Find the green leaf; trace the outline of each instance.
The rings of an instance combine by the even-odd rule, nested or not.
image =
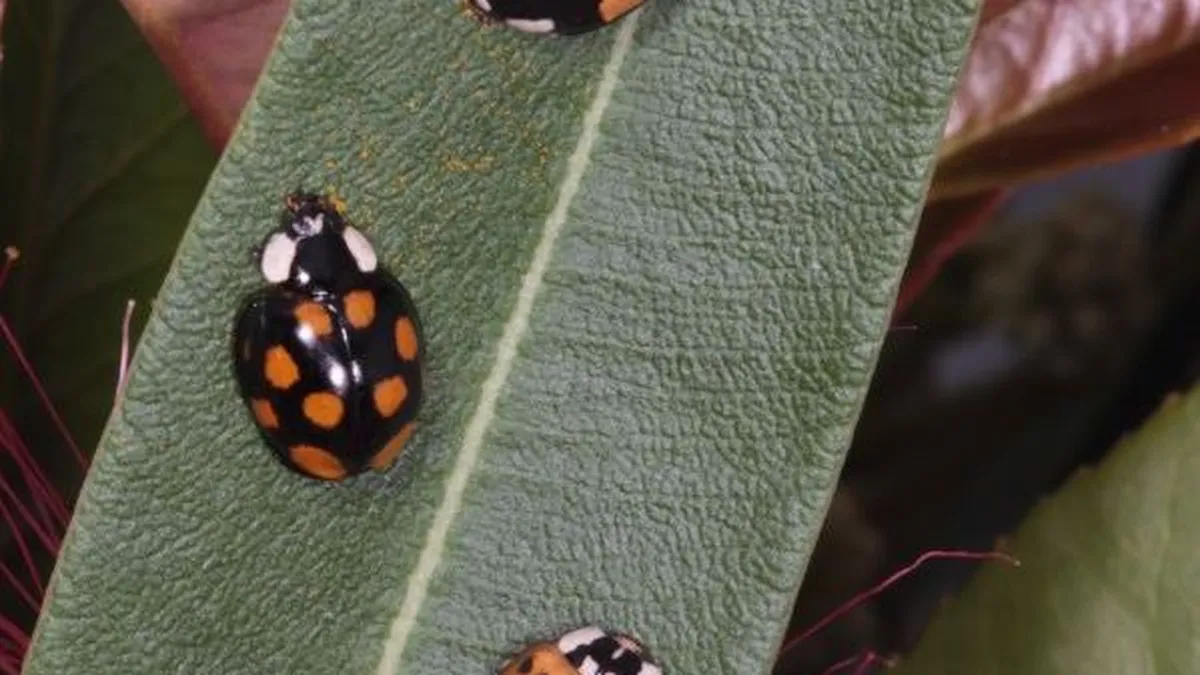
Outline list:
[[[0,226],[0,246],[16,246],[22,254],[0,294],[0,311],[14,326],[19,339],[84,452],[90,453],[112,406],[120,354],[121,324],[127,298],[139,303],[134,332],[140,327],[216,158],[193,123],[168,78],[117,0],[17,0],[7,3],[3,26],[4,59],[0,87],[0,203],[5,204]],[[43,453],[61,448],[52,470],[75,466],[39,404],[28,381],[5,356],[0,369],[1,406],[16,416],[29,444]]]
[[[593,621],[628,630],[646,640],[671,672],[763,673],[772,659],[845,451],[880,346],[972,14],[968,3],[875,1],[837,9],[781,0],[746,6],[721,0],[655,1],[620,25],[579,39],[550,39],[479,27],[451,3],[299,1],[188,230],[139,350],[125,399],[109,425],[58,568],[27,673],[483,673],[524,640]],[[236,395],[226,350],[238,298],[261,284],[244,254],[275,221],[284,192],[298,185],[334,188],[418,303],[427,332],[428,395],[416,436],[396,469],[331,487],[287,473],[267,454]]]
[[[1191,488],[1200,480],[1200,389],[1181,399],[1173,399],[1134,436],[1118,445],[1099,468],[1082,471],[1050,499],[1038,506],[1022,525],[1008,549],[1022,564],[1018,570],[1002,565],[981,568],[966,590],[938,615],[897,675],[970,672],[982,675],[1020,673],[1028,675],[1072,673],[1139,675],[1200,672],[1200,659],[1195,640],[1196,609],[1200,596],[1195,572],[1200,564],[1200,506]]]

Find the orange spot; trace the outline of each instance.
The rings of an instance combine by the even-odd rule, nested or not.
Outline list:
[[[294,445],[289,450],[290,460],[304,472],[314,477],[325,480],[338,481],[346,477],[346,471],[339,460],[327,451],[312,445]]]
[[[375,315],[375,301],[374,296],[370,291],[362,290],[356,290],[347,294],[344,300],[345,312],[348,320],[353,327],[361,329],[371,325]]]
[[[343,417],[344,407],[342,400],[336,395],[328,392],[317,392],[307,395],[303,402],[303,411],[306,417],[314,424],[326,429],[331,429],[337,426]]]
[[[332,321],[327,311],[316,302],[306,301],[297,306],[294,311],[294,315],[297,321],[307,326],[319,337],[328,336],[332,331]]]
[[[278,428],[279,424],[278,418],[271,404],[268,400],[255,398],[251,402],[252,412],[258,424],[265,429],[274,429]]]
[[[415,359],[418,353],[418,340],[414,324],[408,317],[402,317],[396,321],[394,329],[394,336],[397,352],[401,359],[408,361]]]
[[[643,4],[645,0],[602,0],[599,4],[599,15],[606,24],[619,18],[623,15]]]
[[[499,675],[578,675],[579,671],[568,660],[553,644],[539,643],[528,648],[505,663]]]
[[[373,391],[373,395],[375,406],[380,415],[386,418],[391,416],[397,412],[407,397],[407,387],[403,379],[399,376],[394,376],[383,380],[376,384]]]
[[[377,471],[384,471],[391,467],[399,456],[402,449],[413,434],[415,427],[414,423],[408,423],[370,460],[370,466]]]
[[[267,380],[275,387],[282,390],[290,388],[300,377],[298,367],[286,349],[279,344],[266,351],[264,372]]]

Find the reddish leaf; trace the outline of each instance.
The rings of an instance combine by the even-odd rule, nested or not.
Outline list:
[[[946,126],[942,155],[931,190],[930,199],[944,199],[1021,182],[1082,166],[1119,159],[1179,144],[1200,136],[1200,91],[1191,85],[1200,64],[1200,0],[991,0],[985,7]]]
[[[1200,92],[1191,85],[1200,66],[1200,0],[986,0],[976,33],[947,122],[942,152],[894,316],[901,316],[951,255],[988,219],[1000,189],[1084,166],[1122,159],[1200,138]]]
[[[1021,4],[1024,0],[985,0],[978,19],[979,25],[985,25],[993,19],[1000,15],[1005,13],[1010,9],[1017,5]]]
[[[182,95],[212,144],[219,149],[224,146],[252,90],[289,6],[289,0],[121,0],[182,91]]]

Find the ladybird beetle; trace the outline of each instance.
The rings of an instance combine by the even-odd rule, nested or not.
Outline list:
[[[246,299],[236,317],[232,344],[236,378],[245,404],[267,444],[285,465],[307,477],[335,482],[370,469],[383,472],[393,464],[414,430],[414,418],[422,401],[423,336],[418,316],[408,291],[379,263],[371,243],[347,220],[341,200],[298,191],[288,196],[280,225],[270,232],[254,252],[259,271],[270,285]]]
[[[595,626],[590,626],[572,631],[553,641],[532,644],[502,664],[497,675],[662,675],[662,669],[652,661],[641,644],[628,635],[611,632]]]
[[[487,21],[503,23],[515,29],[533,33],[552,33],[562,35],[572,35],[588,32],[615,22],[643,4],[647,0],[467,0],[468,6]]]

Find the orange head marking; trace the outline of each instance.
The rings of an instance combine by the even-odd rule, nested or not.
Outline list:
[[[552,643],[539,643],[528,648],[505,663],[498,675],[579,675],[579,672],[570,662]]]

